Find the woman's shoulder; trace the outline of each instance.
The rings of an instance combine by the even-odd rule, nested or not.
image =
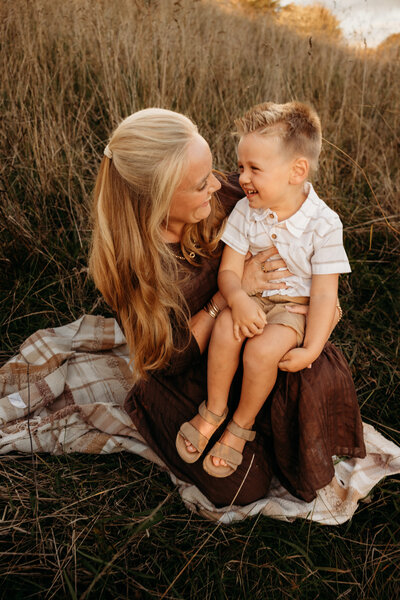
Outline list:
[[[243,191],[239,183],[239,174],[235,172],[229,173],[215,172],[215,175],[221,183],[221,188],[216,194],[227,214],[229,214],[237,203],[243,196]]]

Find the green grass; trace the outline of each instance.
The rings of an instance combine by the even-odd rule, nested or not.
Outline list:
[[[267,16],[252,20],[235,13],[224,13],[211,2],[193,1],[70,0],[4,0],[1,6],[0,94],[5,110],[0,129],[0,364],[15,353],[23,340],[37,329],[65,324],[85,313],[110,315],[87,276],[87,255],[90,236],[89,208],[94,179],[107,136],[121,117],[146,106],[162,106],[190,114],[210,143],[218,168],[235,169],[234,141],[230,133],[234,119],[253,103],[268,99],[284,101],[294,98],[312,101],[321,116],[326,141],[315,187],[344,221],[345,243],[354,272],[341,278],[340,295],[345,316],[332,336],[350,363],[364,420],[400,445],[399,368],[399,283],[400,177],[398,162],[400,111],[400,65],[388,55],[385,60],[313,39],[312,56],[306,41],[278,26]],[[400,593],[399,502],[397,477],[384,479],[348,523],[334,528],[303,521],[284,523],[260,516],[231,526],[218,526],[188,512],[167,475],[140,457],[124,454],[105,456],[2,456],[0,460],[0,598],[120,598],[245,599],[368,600],[395,599]]]

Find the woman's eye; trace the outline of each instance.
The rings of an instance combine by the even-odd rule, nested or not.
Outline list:
[[[199,191],[205,190],[204,189],[206,188],[207,180],[199,189],[198,187]]]

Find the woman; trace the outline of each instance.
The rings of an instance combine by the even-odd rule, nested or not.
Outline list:
[[[220,480],[211,477],[203,470],[201,461],[192,464],[182,461],[176,450],[175,441],[181,424],[188,421],[213,444],[222,421],[213,419],[206,411],[206,349],[218,312],[227,305],[217,288],[217,274],[221,250],[220,238],[225,217],[243,194],[234,176],[227,181],[213,175],[211,151],[194,124],[183,115],[161,109],[146,109],[130,116],[117,127],[105,151],[95,189],[94,230],[90,267],[95,282],[108,304],[117,312],[129,345],[136,382],[125,403],[126,410],[149,445],[179,478],[194,483],[215,505],[246,504],[266,496],[273,471],[291,492],[309,502],[317,491],[333,478],[332,454],[343,454],[361,457],[365,455],[359,410],[349,370],[341,354],[329,343],[311,369],[296,373],[281,373],[269,400],[256,421],[257,438],[246,444],[242,463],[231,477]],[[252,258],[245,271],[244,285],[249,292],[283,287],[272,281],[283,275],[262,273],[263,262],[269,254]],[[229,406],[231,414],[239,398],[241,374],[238,370],[231,389]],[[276,268],[286,266],[276,260]]]

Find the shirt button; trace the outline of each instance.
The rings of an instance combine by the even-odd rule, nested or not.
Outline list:
[[[271,236],[272,239],[276,239],[277,237],[277,236],[274,232]]]

